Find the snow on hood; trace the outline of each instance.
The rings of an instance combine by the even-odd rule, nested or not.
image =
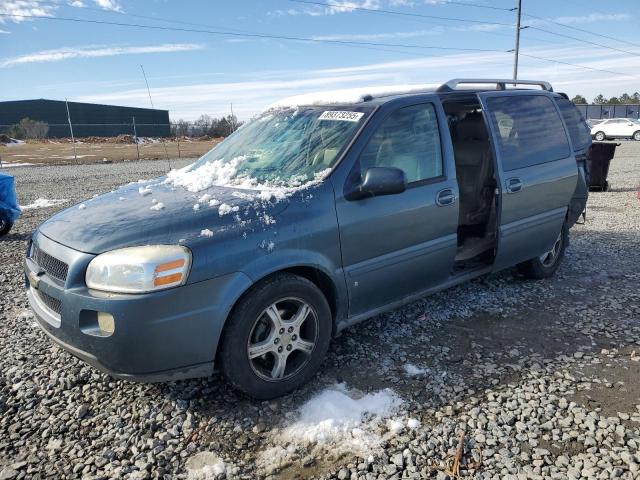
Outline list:
[[[367,96],[380,96],[404,94],[424,91],[433,89],[438,87],[438,84],[405,84],[400,85],[361,87],[356,88],[317,92],[288,97],[275,102],[268,106],[264,111],[287,108],[294,108],[299,106],[310,105],[355,104],[363,101]]]
[[[261,182],[254,178],[238,174],[238,167],[247,157],[241,156],[226,162],[222,159],[212,160],[199,165],[193,164],[177,170],[171,170],[163,183],[176,187],[181,187],[192,193],[196,193],[214,187],[236,188],[242,190],[253,190],[258,192],[254,198],[260,200],[281,200],[299,191],[317,184],[323,181],[329,173],[330,169],[323,170],[315,174],[313,179],[306,181],[297,178],[289,179],[286,186],[283,182]]]

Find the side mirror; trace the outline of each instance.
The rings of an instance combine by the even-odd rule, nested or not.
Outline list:
[[[406,174],[400,169],[392,167],[373,167],[368,169],[364,172],[362,182],[344,196],[349,200],[355,200],[370,197],[403,193],[407,187],[407,181]]]

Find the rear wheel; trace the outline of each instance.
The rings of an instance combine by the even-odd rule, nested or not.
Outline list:
[[[551,277],[558,268],[564,256],[565,251],[568,244],[568,225],[564,223],[560,232],[551,249],[538,257],[532,259],[517,265],[517,270],[527,278],[532,279],[542,279]]]
[[[595,134],[595,140],[599,141],[603,141],[607,138],[606,137],[604,133],[605,132],[600,131]]]
[[[636,141],[640,141],[640,131],[638,131],[634,133],[633,138]]]
[[[223,375],[231,384],[253,397],[260,399],[271,399],[285,394],[304,384],[315,374],[327,352],[332,332],[332,316],[328,303],[321,291],[310,280],[291,274],[278,274],[259,283],[243,298],[228,319],[221,345],[219,358]]]

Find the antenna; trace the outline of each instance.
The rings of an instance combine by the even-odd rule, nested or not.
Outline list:
[[[233,104],[231,101],[230,105],[231,115],[230,123],[231,129],[231,133],[234,133],[236,129],[236,125],[235,118],[233,110]]]
[[[147,89],[148,94],[150,102],[152,109],[155,109],[152,98],[148,81],[144,68],[142,64],[140,64],[140,68],[141,68]],[[171,160],[170,160],[166,146],[166,145],[161,139],[161,142],[163,145],[168,164],[169,171],[170,170],[172,169]]]

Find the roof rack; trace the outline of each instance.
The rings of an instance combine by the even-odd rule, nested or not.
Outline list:
[[[458,79],[453,79],[440,86],[437,91],[442,92],[456,90],[459,85],[464,84],[496,84],[496,90],[506,90],[506,85],[532,85],[539,86],[544,90],[551,92],[553,92],[553,88],[550,83],[545,81],[525,80],[501,79],[477,79],[462,78]]]

